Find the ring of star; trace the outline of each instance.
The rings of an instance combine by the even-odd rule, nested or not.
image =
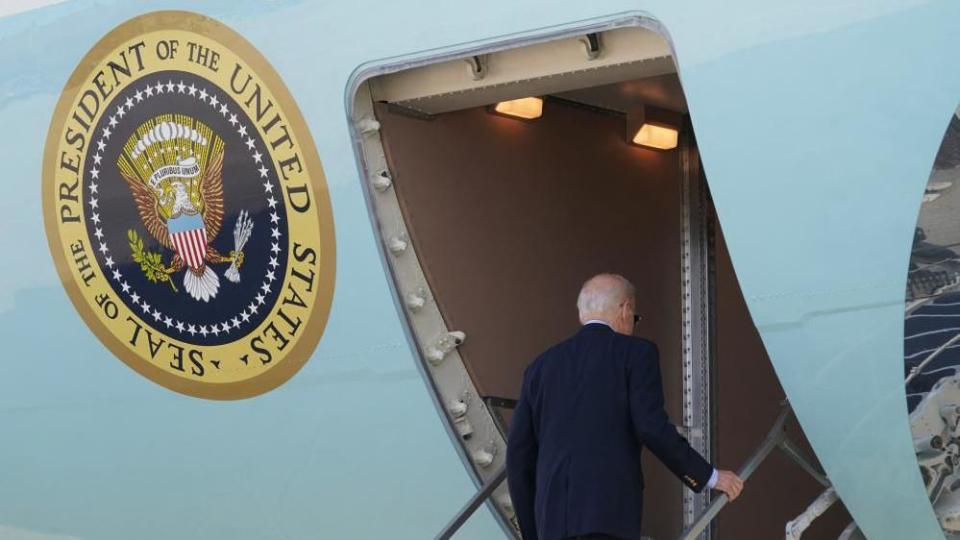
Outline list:
[[[181,81],[175,83],[170,79],[165,83],[160,80],[154,85],[148,84],[121,103],[102,130],[93,159],[93,168],[88,171],[88,203],[100,254],[110,272],[105,272],[115,283],[115,290],[121,291],[131,302],[142,310],[144,319],[151,318],[158,324],[163,324],[167,329],[192,336],[226,335],[245,326],[266,302],[266,295],[272,291],[273,283],[277,278],[276,274],[283,233],[280,226],[281,216],[276,212],[277,200],[273,194],[274,184],[271,179],[270,171],[263,162],[263,154],[259,151],[256,141],[247,134],[247,127],[215,94],[193,84],[187,86]],[[271,243],[269,267],[257,294],[248,306],[241,312],[219,322],[200,324],[188,322],[172,317],[149,304],[123,277],[109,253],[106,236],[98,225],[100,221],[97,195],[99,171],[103,152],[114,128],[125,115],[141,103],[165,93],[184,94],[210,106],[228,120],[244,140],[245,146],[255,164],[260,164],[256,170],[263,182],[266,200],[271,210],[269,215]]]

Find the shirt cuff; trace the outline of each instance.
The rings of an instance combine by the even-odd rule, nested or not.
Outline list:
[[[707,488],[710,489],[714,489],[717,483],[718,479],[718,471],[714,468],[711,475],[707,483]]]

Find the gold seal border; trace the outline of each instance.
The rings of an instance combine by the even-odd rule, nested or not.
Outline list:
[[[44,224],[49,247],[61,281],[70,299],[87,326],[108,349],[128,366],[150,380],[176,392],[195,397],[218,400],[233,400],[253,397],[277,388],[299,371],[311,356],[324,332],[332,306],[336,268],[336,250],[333,217],[326,178],[311,134],[296,102],[278,74],[259,51],[239,34],[220,22],[207,16],[187,11],[157,11],[141,15],[121,23],[106,34],[86,53],[69,78],[57,104],[46,137],[42,168],[42,189]],[[69,111],[85,81],[104,56],[126,42],[142,34],[166,29],[190,31],[219,42],[230,49],[248,65],[268,87],[277,99],[300,144],[314,198],[320,229],[320,263],[317,269],[318,291],[305,322],[306,328],[294,346],[270,369],[247,380],[224,383],[211,383],[187,379],[165,371],[129,349],[99,320],[74,279],[70,266],[63,253],[63,242],[57,222],[56,191],[56,157]]]

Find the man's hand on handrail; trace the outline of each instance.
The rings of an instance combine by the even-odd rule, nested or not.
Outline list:
[[[742,491],[744,483],[736,473],[728,470],[718,470],[718,475],[716,484],[714,488],[715,490],[723,492],[731,502],[737,498]]]

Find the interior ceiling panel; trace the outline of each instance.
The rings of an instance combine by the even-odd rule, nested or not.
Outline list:
[[[427,114],[434,114],[480,106],[520,97],[556,94],[586,87],[600,87],[620,81],[652,78],[675,73],[675,67],[668,44],[657,33],[641,28],[623,28],[602,33],[599,37],[599,52],[593,56],[589,54],[586,38],[573,38],[516,49],[506,50],[472,59],[462,59],[410,69],[371,80],[371,91],[375,101],[392,103]]]
[[[647,105],[678,112],[687,113],[687,105],[682,90],[680,81],[676,73],[662,75],[557,93],[557,97],[597,107],[626,113],[643,105]]]

